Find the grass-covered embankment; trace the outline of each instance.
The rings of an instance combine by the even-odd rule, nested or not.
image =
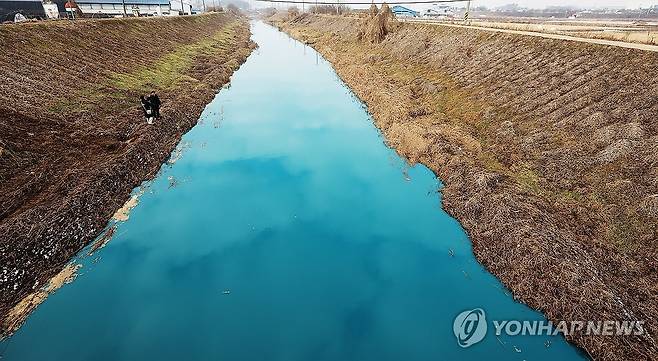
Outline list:
[[[312,15],[272,18],[273,22],[293,36],[312,45],[330,61],[338,73],[368,107],[387,142],[410,161],[424,163],[443,180],[443,207],[460,221],[470,235],[477,258],[511,290],[515,298],[543,312],[551,320],[644,321],[648,334],[641,336],[587,336],[580,332],[567,338],[599,360],[658,359],[655,333],[658,329],[658,96],[658,53],[477,30],[404,23],[390,25],[390,33],[381,32],[389,25],[375,22],[366,24],[364,18]]]
[[[95,20],[9,25],[0,27],[0,136],[0,316],[0,335],[13,330],[32,306],[20,312],[10,312],[19,301],[43,287],[49,278],[57,274],[72,256],[99,234],[114,212],[127,201],[133,188],[154,175],[172,151],[182,135],[194,125],[204,107],[253,50],[247,19],[231,14],[209,14],[200,16],[164,18]],[[144,124],[138,96],[151,90],[159,91],[164,119],[153,125]]]

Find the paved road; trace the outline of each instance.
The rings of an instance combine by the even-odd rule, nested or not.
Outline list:
[[[435,25],[440,26],[465,28],[474,29],[485,31],[505,33],[533,36],[552,39],[581,42],[604,45],[628,48],[649,51],[658,52],[658,45],[652,45],[626,42],[610,40],[585,38],[565,35],[526,31],[506,29],[501,29],[478,26],[451,24],[429,20],[418,20],[404,19],[401,21]]]

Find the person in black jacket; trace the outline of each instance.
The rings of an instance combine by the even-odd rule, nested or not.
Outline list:
[[[151,104],[153,108],[155,118],[159,119],[161,117],[160,112],[161,101],[155,91],[151,91],[150,96],[149,95],[148,100]]]
[[[154,116],[154,107],[151,101],[150,102],[150,98],[151,97],[147,98],[144,96],[140,96],[140,100],[143,112],[148,124],[152,124]]]

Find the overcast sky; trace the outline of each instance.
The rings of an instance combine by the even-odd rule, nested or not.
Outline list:
[[[538,8],[542,8],[553,5],[571,5],[585,8],[589,8],[611,6],[618,6],[630,8],[647,7],[653,4],[658,4],[658,0],[643,1],[641,0],[628,0],[624,1],[616,0],[547,0],[473,0],[471,4],[482,5],[489,7],[493,7],[512,3],[516,3],[523,7]]]
[[[491,8],[498,6],[509,4],[517,4],[521,6],[536,9],[542,9],[548,6],[573,6],[581,8],[623,7],[621,8],[636,9],[640,7],[647,8],[653,5],[658,5],[658,0],[560,0],[471,0],[471,6],[485,6]],[[271,4],[250,0],[246,0],[255,8],[271,6]],[[417,10],[426,8],[430,5],[407,5]],[[466,2],[458,2],[453,4],[445,4],[457,7],[465,7]],[[341,3],[362,2],[365,0],[340,0]],[[351,6],[354,8],[363,8],[368,6]],[[376,4],[386,0],[374,0]],[[289,6],[281,4],[280,7]],[[394,3],[396,0],[388,0]],[[402,2],[406,0],[397,0]]]
[[[658,4],[658,0],[472,0],[472,6],[480,6],[495,7],[507,4],[515,3],[523,7],[536,8],[545,8],[546,6],[561,5],[576,6],[580,8],[621,7],[632,8],[646,8],[654,4]],[[249,1],[251,5],[256,7],[271,6],[264,3],[257,3],[253,1]],[[358,1],[362,2],[365,0],[340,0],[343,2],[348,3],[352,1]],[[461,7],[466,3],[455,3],[454,6]],[[380,2],[384,0],[373,0],[376,2]],[[416,5],[416,7],[424,7],[421,5]],[[395,0],[389,0],[393,2]]]

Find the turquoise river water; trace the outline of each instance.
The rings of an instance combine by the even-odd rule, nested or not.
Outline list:
[[[410,167],[386,145],[365,109],[316,51],[257,21],[252,24],[253,39],[259,46],[205,110],[198,125],[182,138],[180,160],[164,165],[158,177],[134,191],[142,194],[126,222],[119,222],[112,241],[89,258],[85,251],[75,260],[83,265],[76,280],[49,296],[14,336],[0,343],[1,360],[206,360],[331,361],[502,360],[572,360],[585,358],[560,336],[494,336],[492,325],[482,341],[467,348],[458,346],[452,322],[461,311],[481,307],[489,320],[544,320],[544,316],[513,300],[504,287],[475,260],[468,237],[460,225],[440,208],[440,183],[429,169],[419,165]]]

